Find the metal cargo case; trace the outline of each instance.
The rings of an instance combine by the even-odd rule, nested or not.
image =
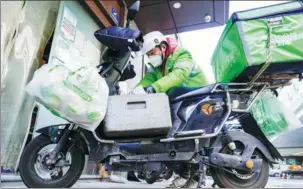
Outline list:
[[[303,72],[303,2],[297,1],[291,2],[234,13],[227,23],[212,57],[212,66],[214,70],[215,77],[217,82],[226,82],[237,81],[244,82],[251,81],[251,77],[255,76],[256,74],[265,63],[267,68],[262,75],[264,77],[280,74],[287,74],[298,75]]]
[[[108,105],[107,114],[105,118],[104,125],[104,133],[106,137],[132,138],[135,137],[145,137],[166,136],[172,125],[170,109],[169,100],[167,95],[163,93],[164,94],[148,94],[132,95],[110,96],[108,100]]]

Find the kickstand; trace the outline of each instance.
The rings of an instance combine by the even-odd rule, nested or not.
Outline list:
[[[200,161],[199,164],[199,174],[200,172],[199,181],[197,187],[197,188],[201,188],[202,185],[202,188],[206,186],[206,174],[205,167],[204,163]]]

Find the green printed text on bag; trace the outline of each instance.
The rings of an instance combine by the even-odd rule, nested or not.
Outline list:
[[[85,68],[86,67],[81,67],[79,68],[73,72],[70,73],[67,78],[63,82],[66,87],[70,89],[77,94],[84,100],[90,102],[92,101],[92,97],[88,94],[86,93],[78,87],[69,81],[70,76],[73,76],[74,75],[81,70]],[[87,84],[88,84],[87,80],[86,83]]]
[[[92,97],[76,86],[69,81],[68,80],[64,80],[63,82],[66,87],[70,89],[77,94],[84,100],[90,102],[92,101]]]

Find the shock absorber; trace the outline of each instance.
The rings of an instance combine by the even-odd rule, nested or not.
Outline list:
[[[234,151],[236,149],[236,145],[235,143],[228,134],[226,127],[223,127],[222,130],[222,135],[226,140],[228,146],[230,150]]]

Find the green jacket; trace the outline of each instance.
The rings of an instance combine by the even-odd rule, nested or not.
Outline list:
[[[209,84],[204,74],[200,68],[196,65],[192,58],[192,55],[186,50],[182,48],[177,48],[167,59],[165,66],[165,76],[163,76],[162,71],[162,66],[157,67],[155,68],[152,66],[149,68],[143,79],[139,82],[138,86],[147,87],[152,86],[157,93],[165,93],[169,90],[176,87],[200,87]]]

